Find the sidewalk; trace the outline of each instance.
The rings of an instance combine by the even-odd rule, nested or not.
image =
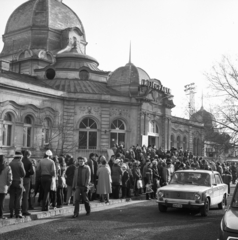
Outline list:
[[[4,214],[4,216],[8,218],[4,220],[0,219],[0,228],[6,226],[18,224],[32,221],[45,218],[49,218],[55,216],[70,213],[73,215],[74,208],[73,204],[69,206],[65,206],[61,208],[58,208],[47,211],[42,212],[40,207],[35,207],[35,210],[30,210],[31,216],[27,216],[20,219],[13,218],[9,218],[9,213]],[[108,206],[106,205],[111,205],[123,203],[131,201],[140,200],[145,200],[145,195],[142,195],[138,197],[133,197],[130,199],[110,199],[110,203],[106,204],[102,203],[97,200],[90,202],[91,208],[92,210],[96,208],[103,207]],[[86,213],[84,206],[84,204],[80,204],[80,213]],[[7,206],[6,211],[8,208]]]

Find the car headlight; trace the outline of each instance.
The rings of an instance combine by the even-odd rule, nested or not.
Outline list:
[[[200,201],[201,199],[201,195],[199,193],[195,193],[194,195],[195,199],[195,201]]]
[[[163,198],[164,195],[163,192],[159,191],[161,192],[158,192],[158,196],[159,198]]]

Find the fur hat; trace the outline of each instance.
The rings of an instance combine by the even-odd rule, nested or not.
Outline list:
[[[50,151],[52,150],[47,150],[45,154],[48,156],[52,156],[54,154]]]
[[[15,158],[19,157],[23,157],[22,153],[19,151],[15,151],[14,155],[12,156]]]
[[[120,163],[120,159],[116,159],[114,162],[114,164],[119,164]]]

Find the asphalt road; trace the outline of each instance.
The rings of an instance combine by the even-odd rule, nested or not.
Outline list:
[[[80,239],[87,240],[92,239],[115,240],[134,239],[138,240],[150,239],[159,240],[157,239],[168,240],[216,240],[218,236],[218,232],[220,221],[225,211],[217,208],[211,209],[208,217],[201,217],[200,213],[193,211],[177,209],[170,209],[165,213],[159,213],[157,204],[154,199],[150,201],[140,201],[136,203],[132,202],[118,206],[106,206],[93,212],[89,216],[81,215],[78,219],[73,219],[68,215],[53,218],[34,221],[28,224],[17,225],[0,229],[0,232],[5,232],[0,235],[0,240],[51,240]]]

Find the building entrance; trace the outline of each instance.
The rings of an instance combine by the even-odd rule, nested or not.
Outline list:
[[[148,139],[148,145],[154,146],[155,145],[156,147],[156,137],[152,136],[149,136]]]

